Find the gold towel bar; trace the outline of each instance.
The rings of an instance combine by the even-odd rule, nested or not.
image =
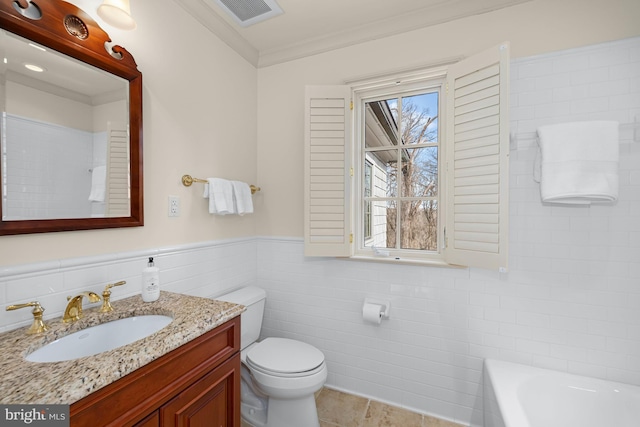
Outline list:
[[[204,179],[194,178],[187,174],[182,176],[182,182],[184,186],[190,186],[195,182],[203,183],[207,183],[208,181]],[[260,187],[254,186],[255,185],[250,185],[251,194],[255,194],[256,192],[261,190]]]

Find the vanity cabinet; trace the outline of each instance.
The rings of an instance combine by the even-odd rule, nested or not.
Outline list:
[[[150,415],[143,420],[135,424],[135,427],[158,427],[160,424],[159,411],[155,411]]]
[[[240,315],[223,324],[140,368],[117,381],[102,388],[71,405],[70,412],[72,427],[118,426],[154,427],[184,426],[197,427],[201,426],[240,427]],[[118,369],[106,365],[103,369]]]
[[[199,426],[224,427],[234,425],[228,422],[233,418],[229,411],[233,409],[233,398],[234,382],[240,370],[239,357],[234,357],[196,382],[169,402],[161,407],[159,413],[162,427]]]

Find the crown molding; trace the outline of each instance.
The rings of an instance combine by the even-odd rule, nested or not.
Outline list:
[[[482,7],[478,8],[477,2],[459,0],[452,2],[445,2],[413,12],[374,22],[317,38],[304,40],[285,46],[276,49],[261,51],[259,57],[258,68],[265,67],[297,59],[359,44],[420,29],[467,17],[486,13],[522,3],[528,2],[533,0],[486,0],[482,2]]]
[[[246,60],[251,64],[256,67],[258,66],[259,56],[258,50],[254,47],[245,39],[229,24],[222,18],[208,5],[202,0],[173,0],[179,5],[195,19],[203,25]]]
[[[273,49],[259,51],[244,38],[232,25],[227,22],[204,0],[174,0],[193,17],[254,66],[260,68],[278,64],[382,38],[396,35],[427,27],[516,5],[534,0],[482,0],[480,7],[477,1],[460,0],[444,1],[433,6],[409,13],[378,21],[315,38],[299,41]]]

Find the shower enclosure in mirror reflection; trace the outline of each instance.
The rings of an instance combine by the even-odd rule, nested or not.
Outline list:
[[[142,76],[132,55],[124,48],[114,43],[106,32],[86,13],[73,4],[60,0],[0,0],[0,234],[4,235],[143,226],[142,109]]]
[[[2,220],[25,220],[130,216],[130,194],[128,132],[128,81],[93,67],[5,31],[0,31],[0,48],[4,61],[0,64],[2,115]]]

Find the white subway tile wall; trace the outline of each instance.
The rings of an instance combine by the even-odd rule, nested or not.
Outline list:
[[[92,204],[89,200],[93,151],[92,133],[80,130],[7,114],[5,119],[6,123],[6,155],[10,167],[4,168],[6,187],[4,191],[9,196],[4,206],[3,215],[12,219],[33,219],[87,217],[91,216]],[[51,165],[63,165],[54,169]],[[71,183],[65,186],[59,185],[61,183]]]
[[[38,299],[46,308],[45,318],[60,316],[66,304],[66,296],[85,289],[100,293],[106,283],[127,279],[127,285],[114,290],[113,300],[140,293],[140,274],[148,256],[154,256],[161,271],[162,289],[201,296],[219,295],[232,289],[254,283],[268,290],[263,336],[293,337],[313,344],[325,353],[329,369],[327,385],[465,424],[482,425],[482,360],[490,357],[640,385],[640,151],[640,143],[633,141],[633,129],[621,132],[620,199],[614,206],[556,207],[541,205],[538,185],[532,181],[535,141],[528,136],[539,125],[573,120],[614,119],[626,124],[640,118],[640,37],[611,43],[512,61],[511,126],[516,135],[510,162],[510,271],[506,275],[479,269],[458,269],[392,265],[335,259],[304,257],[302,241],[297,238],[256,237],[201,243],[170,248],[60,261],[0,269],[0,304],[5,305]],[[363,323],[361,309],[365,297],[379,297],[391,301],[391,318],[376,326]],[[29,309],[10,313],[0,309],[0,332],[31,323]]]
[[[304,258],[302,241],[290,239],[261,239],[258,243],[258,283],[267,289],[268,296],[263,335],[291,337],[309,342],[324,351],[329,363],[328,385],[467,424],[482,425],[481,388],[482,359],[490,357],[640,385],[640,141],[640,130],[627,126],[621,131],[619,201],[613,206],[569,207],[541,205],[539,186],[532,178],[536,144],[532,134],[539,125],[580,120],[616,120],[627,125],[640,120],[640,37],[621,41],[511,61],[511,130],[515,135],[510,163],[510,272],[500,274],[478,269],[463,270],[409,266],[392,266],[345,260]],[[391,318],[376,327],[363,322],[360,311],[365,297],[380,297],[391,301]]]
[[[235,239],[225,241],[208,242],[161,249],[75,259],[0,269],[0,303],[4,307],[0,311],[0,332],[31,324],[32,317],[30,308],[8,312],[3,309],[6,305],[38,300],[45,308],[44,320],[60,317],[63,313],[67,303],[66,297],[81,291],[91,291],[101,294],[106,284],[126,279],[126,285],[112,289],[112,304],[117,307],[117,300],[141,293],[141,274],[149,256],[153,256],[155,263],[160,269],[161,290],[205,297],[222,294],[227,291],[253,283],[256,276],[256,239]],[[85,307],[98,306],[101,303],[89,304],[85,300]]]

